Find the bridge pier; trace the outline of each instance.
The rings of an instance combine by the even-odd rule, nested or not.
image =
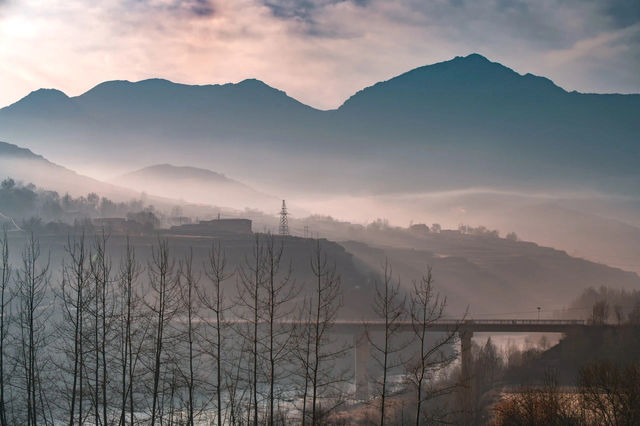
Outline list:
[[[459,331],[459,335],[461,348],[460,354],[461,358],[460,398],[465,417],[465,424],[470,424],[471,420],[473,391],[472,384],[472,355],[471,351],[473,332],[467,329]],[[366,329],[363,327],[357,330],[353,335],[354,355],[354,366],[355,398],[358,400],[367,400],[369,397],[368,374],[368,364],[370,348],[370,344],[366,334]]]
[[[370,345],[366,333],[365,327],[361,327],[354,335],[354,359],[355,363],[354,367],[355,389],[355,398],[358,400],[366,400],[369,398],[368,379],[368,374],[367,369],[368,365]]]
[[[474,393],[472,375],[472,355],[471,350],[473,333],[471,330],[462,328],[459,332],[461,355],[460,399],[462,411],[463,411],[463,425],[471,425],[473,421],[473,395]]]
[[[472,377],[472,338],[474,333],[563,333],[582,327],[595,327],[587,324],[582,320],[544,320],[522,319],[464,320],[443,320],[430,324],[428,332],[457,332],[460,340],[461,375],[459,384],[458,399],[464,414],[463,425],[472,424],[474,417],[473,413],[475,393]],[[354,354],[354,367],[355,397],[359,400],[365,400],[369,398],[368,367],[370,344],[366,333],[367,329],[374,332],[383,330],[384,323],[377,321],[370,321],[366,323],[351,321],[337,321],[336,326],[343,327],[343,333],[353,336]],[[413,324],[409,321],[404,321],[399,328],[404,332],[412,332]]]

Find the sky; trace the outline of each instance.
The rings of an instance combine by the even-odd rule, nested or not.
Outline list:
[[[103,81],[121,79],[134,81],[157,77],[188,84],[234,83],[247,78],[258,78],[307,104],[320,109],[336,108],[357,90],[417,67],[476,52],[521,72],[546,76],[567,90],[606,93],[640,93],[640,1],[634,0],[312,0],[0,0],[0,106],[9,105],[37,88],[57,88],[74,97]]]

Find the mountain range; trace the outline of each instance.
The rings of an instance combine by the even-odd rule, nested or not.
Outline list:
[[[586,94],[565,91],[546,78],[519,73],[476,54],[415,69],[355,93],[336,110],[322,111],[303,104],[258,80],[245,80],[236,84],[192,86],[156,79],[137,82],[113,81],[102,83],[80,96],[70,97],[57,90],[41,89],[0,110],[0,138],[37,150],[53,160],[78,169],[100,167],[117,173],[155,163],[177,162],[226,172],[262,189],[274,184],[292,191],[383,193],[419,190],[436,190],[485,185],[507,188],[592,188],[630,194],[640,193],[640,173],[637,166],[640,155],[640,95]]]
[[[528,239],[631,270],[640,270],[636,255],[640,240],[640,95],[588,94],[565,91],[546,78],[520,73],[475,54],[415,69],[358,91],[335,110],[322,111],[303,104],[254,78],[235,84],[194,86],[159,79],[105,82],[74,98],[54,89],[40,89],[0,111],[0,138],[30,149],[55,162],[78,172],[47,164],[43,169],[27,167],[13,159],[0,165],[0,175],[9,175],[60,192],[79,190],[82,195],[92,190],[117,199],[134,197],[111,192],[117,187],[127,187],[125,194],[144,192],[176,200],[276,212],[281,198],[285,198],[295,214],[320,213],[356,222],[386,217],[404,225],[411,220],[438,222],[451,228],[463,223],[514,231]],[[85,175],[113,183],[107,185]],[[180,168],[166,163],[189,165]]]

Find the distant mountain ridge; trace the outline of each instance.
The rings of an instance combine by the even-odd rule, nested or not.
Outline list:
[[[10,178],[26,184],[31,183],[42,189],[57,191],[60,195],[67,193],[77,196],[86,196],[91,191],[118,201],[128,201],[139,196],[136,192],[100,181],[77,173],[62,166],[51,162],[42,156],[34,153],[28,149],[4,142],[0,142],[0,180]]]
[[[476,185],[553,187],[579,185],[629,193],[640,193],[640,142],[640,95],[586,94],[566,91],[544,77],[519,73],[476,54],[415,69],[358,91],[336,110],[323,111],[312,108],[254,78],[235,84],[191,86],[154,78],[138,82],[116,81],[101,83],[82,95],[69,98],[60,91],[39,90],[0,111],[0,137],[30,147],[70,166],[88,161],[120,165],[125,160],[129,169],[140,167],[135,158],[144,158],[146,163],[178,162],[216,170],[223,166],[234,175],[249,168],[252,180],[263,180],[305,191],[332,190],[385,192],[455,188]]]
[[[161,174],[168,178],[182,179],[187,178],[207,179],[208,180],[229,184],[244,185],[227,177],[224,175],[210,170],[188,166],[177,166],[165,163],[166,164],[153,165],[124,175],[118,180],[125,180],[129,178],[139,178],[154,177]]]
[[[171,198],[194,202],[203,202],[215,205],[222,205],[241,209],[247,207],[253,208],[271,204],[277,207],[276,198],[259,192],[245,184],[232,179],[224,175],[211,170],[188,166],[178,166],[166,164],[154,165],[125,174],[114,179],[114,183],[124,187],[153,194],[162,194]]]
[[[226,210],[235,208],[256,207],[267,204],[274,211],[278,205],[276,198],[262,193],[244,184],[213,171],[191,167],[180,167],[164,164],[147,167],[119,177],[110,182],[104,182],[78,173],[60,165],[56,164],[26,148],[0,141],[0,181],[9,178],[24,184],[34,184],[38,189],[58,192],[59,195],[69,194],[76,197],[94,193],[118,201],[129,201],[142,198],[158,206],[166,207],[184,204],[190,211],[197,207],[194,203],[208,202]],[[195,194],[202,197],[191,196]]]
[[[35,154],[29,149],[20,147],[16,145],[0,141],[0,156],[19,159],[32,159],[42,161],[47,163],[52,164],[42,157],[42,156]]]

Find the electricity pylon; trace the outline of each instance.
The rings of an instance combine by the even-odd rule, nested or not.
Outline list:
[[[282,202],[282,207],[280,212],[280,216],[279,233],[282,236],[286,236],[290,235],[289,231],[288,220],[288,214],[286,204],[284,199]]]

